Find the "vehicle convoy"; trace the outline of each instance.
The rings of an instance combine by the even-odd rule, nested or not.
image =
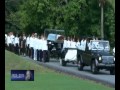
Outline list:
[[[72,53],[68,56],[72,59],[67,59],[67,60],[64,58],[61,58],[60,64],[63,66],[67,66],[65,65],[69,62],[73,62],[75,63],[76,61],[78,68],[78,70],[83,70],[84,66],[90,66],[91,68],[91,72],[95,74],[98,73],[99,70],[101,69],[105,69],[110,71],[110,74],[113,74],[111,75],[115,74],[115,60],[114,56],[110,53],[110,48],[109,41],[105,40],[90,40],[89,44],[87,41],[85,45],[85,46],[81,48],[81,45],[80,47],[72,48],[66,48],[66,50],[63,50],[65,51],[61,53],[65,55],[64,56],[65,58],[66,53],[68,53],[68,51]]]
[[[110,48],[109,41],[105,40],[94,40],[86,41],[84,45],[76,46],[77,47],[64,48],[63,50],[64,36],[64,30],[57,30],[51,29],[53,30],[47,29],[46,29],[44,34],[47,38],[48,44],[48,49],[50,58],[55,58],[60,60],[60,64],[63,66],[66,66],[67,64],[67,63],[71,62],[75,64],[76,63],[78,67],[78,70],[83,70],[84,68],[84,66],[90,66],[91,68],[91,72],[95,74],[99,72],[99,70],[104,69],[109,70],[111,75],[115,74],[115,58],[113,54],[111,53],[110,52]]]

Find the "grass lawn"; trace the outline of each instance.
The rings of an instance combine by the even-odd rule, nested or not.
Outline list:
[[[5,90],[116,90],[113,88],[111,88],[92,81],[87,80],[78,78],[76,77],[70,76],[62,73],[58,73],[53,70],[43,67],[30,61],[26,60],[21,57],[9,52],[10,51],[5,51]],[[11,69],[24,70],[29,69],[34,70],[35,78],[34,76],[34,81],[11,81],[10,74],[10,70],[13,70]]]

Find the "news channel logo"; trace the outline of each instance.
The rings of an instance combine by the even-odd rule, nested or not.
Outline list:
[[[34,70],[11,70],[11,81],[34,81]]]

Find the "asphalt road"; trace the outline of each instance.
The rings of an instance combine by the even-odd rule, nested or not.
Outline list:
[[[67,63],[67,65],[65,67],[61,66],[58,60],[52,59],[53,60],[49,60],[51,61],[46,63],[35,61],[35,60],[31,60],[33,61],[36,63],[44,66],[55,70],[58,71],[73,75],[77,76],[78,77],[87,79],[96,81],[97,83],[101,83],[105,85],[105,84],[110,86],[111,87],[115,87],[115,75],[110,75],[110,72],[105,70],[99,70],[101,71],[97,74],[92,74],[90,70],[90,67],[89,66],[85,66],[83,70],[84,71],[78,71],[77,66],[77,65],[71,63]],[[32,59],[29,59],[28,57],[24,57],[26,58],[30,60]]]

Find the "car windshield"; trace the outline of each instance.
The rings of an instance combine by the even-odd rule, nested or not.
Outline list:
[[[53,34],[52,37],[57,36],[54,34],[60,35],[64,35],[65,33],[65,31],[64,30],[60,30],[50,29],[45,29],[44,34],[44,36],[48,37],[49,33],[50,34]],[[50,35],[50,36],[51,36],[52,35]]]
[[[49,34],[47,38],[47,40],[55,41],[58,40],[63,40],[64,38],[64,36],[57,34]]]
[[[110,50],[109,41],[97,40],[92,40],[90,41],[91,49],[92,50],[104,50],[109,51]]]

